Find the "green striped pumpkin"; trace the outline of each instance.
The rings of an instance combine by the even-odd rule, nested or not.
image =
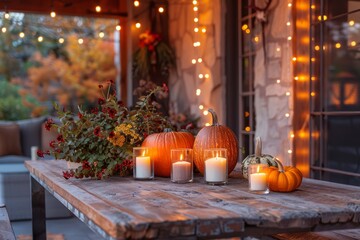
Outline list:
[[[242,173],[243,177],[247,179],[248,177],[248,166],[251,164],[260,164],[258,163],[266,164],[269,166],[279,167],[276,161],[275,162],[274,157],[268,154],[262,154],[262,145],[261,138],[259,137],[257,137],[255,143],[255,154],[250,155],[245,158],[242,162]]]

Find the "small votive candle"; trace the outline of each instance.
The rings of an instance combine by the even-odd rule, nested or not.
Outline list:
[[[172,164],[171,171],[171,181],[175,183],[185,183],[192,182],[193,180],[193,153],[192,149],[184,148],[180,148],[182,149],[171,149],[171,160]]]
[[[205,165],[205,180],[207,183],[212,185],[225,184],[227,183],[228,173],[228,172],[227,149],[223,148],[215,148],[211,149],[205,149],[204,153]]]
[[[134,147],[133,150],[133,177],[138,180],[150,180],[154,178],[154,165],[149,155],[149,148],[145,147]]]
[[[268,184],[267,179],[267,175],[268,165],[266,164],[250,164],[248,167],[248,174],[249,186],[249,190],[254,193],[261,194],[268,194],[269,192]]]

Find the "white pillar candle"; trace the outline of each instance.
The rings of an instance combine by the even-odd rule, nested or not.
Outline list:
[[[192,171],[191,167],[191,163],[186,161],[179,161],[172,164],[172,181],[187,181],[191,180],[191,175]]]
[[[210,158],[205,161],[205,180],[208,182],[223,182],[227,180],[227,171],[226,162],[227,162],[226,158],[220,157],[216,157],[214,158]]]
[[[254,173],[250,174],[250,190],[255,191],[262,191],[267,189],[267,178],[266,173]]]
[[[37,155],[38,147],[36,146],[32,146],[31,149],[31,160],[37,160]]]
[[[150,178],[151,176],[151,164],[150,157],[148,156],[140,156],[136,157],[136,178]]]

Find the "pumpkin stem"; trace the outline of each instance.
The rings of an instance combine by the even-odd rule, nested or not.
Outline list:
[[[260,157],[262,153],[262,142],[260,137],[257,137],[255,141],[255,157]]]
[[[165,128],[163,132],[172,132],[174,131],[170,128]]]
[[[213,121],[212,126],[219,126],[218,119],[217,115],[213,109],[208,109],[208,112],[210,112],[212,116],[212,123]]]
[[[284,168],[283,165],[280,160],[275,157],[273,159],[278,165],[278,171],[280,172],[284,172]]]

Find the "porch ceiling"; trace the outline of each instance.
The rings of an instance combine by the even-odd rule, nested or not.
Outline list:
[[[53,10],[59,15],[67,15],[89,17],[119,18],[127,17],[127,1],[121,0],[55,0],[33,0],[29,1],[19,0],[2,0],[0,3],[0,11],[19,12],[32,13],[45,14],[49,14]],[[96,12],[94,8],[98,5],[102,6],[101,7],[101,12]]]

